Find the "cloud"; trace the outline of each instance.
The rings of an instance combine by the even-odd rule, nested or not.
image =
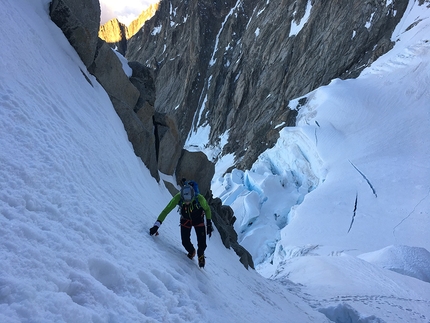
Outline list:
[[[100,0],[101,12],[101,24],[105,23],[111,19],[116,18],[121,22],[128,25],[135,19],[139,16],[141,12],[145,9],[151,4],[158,2],[160,0]]]

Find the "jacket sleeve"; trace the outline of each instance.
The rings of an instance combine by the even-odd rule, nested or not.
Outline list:
[[[198,197],[197,197],[200,204],[204,210],[205,211],[206,219],[211,220],[211,211],[210,207],[205,198],[202,194],[199,194]]]
[[[157,219],[158,221],[163,222],[164,220],[167,216],[178,204],[180,200],[180,193],[177,193],[171,200],[167,205],[161,212]]]

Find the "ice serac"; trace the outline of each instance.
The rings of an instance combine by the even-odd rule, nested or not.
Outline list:
[[[228,143],[224,147],[224,153],[235,153],[238,167],[249,169],[258,156],[277,141],[280,127],[295,126],[296,112],[290,104],[290,100],[304,95],[320,86],[328,84],[334,78],[344,79],[357,77],[363,69],[394,46],[391,40],[392,33],[407,7],[408,0],[388,1],[349,1],[277,0],[265,1],[249,0],[245,1],[233,0],[220,1],[194,0],[182,1],[161,1],[158,11],[129,41],[126,56],[130,61],[137,61],[151,68],[154,73],[157,97],[155,103],[155,110],[175,116],[181,136],[181,143],[185,142],[189,132],[201,125],[210,124],[210,144],[217,145],[221,135],[229,131]]]

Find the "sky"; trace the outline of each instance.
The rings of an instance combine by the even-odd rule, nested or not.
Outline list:
[[[131,22],[139,16],[143,10],[147,8],[150,5],[160,1],[154,0],[100,0],[101,12],[101,25],[112,19],[117,18],[121,22],[128,26]]]
[[[337,80],[308,94],[308,103],[299,110],[297,126],[280,130],[280,138],[275,147],[264,152],[250,170],[221,175],[232,162],[232,155],[218,161],[212,184],[213,192],[234,209],[240,242],[253,254],[256,270],[245,270],[233,251],[224,247],[217,229],[208,242],[205,269],[198,268],[197,262],[188,259],[180,243],[177,211],[172,211],[161,226],[157,238],[147,232],[171,197],[163,183],[156,183],[143,163],[135,155],[123,127],[105,91],[89,73],[62,33],[48,17],[49,0],[4,0],[0,18],[0,27],[9,31],[0,35],[0,247],[0,322],[235,322],[430,322],[430,242],[429,238],[430,179],[428,132],[430,128],[430,39],[429,10],[410,2],[406,15],[393,35],[394,49],[376,61],[355,80]],[[406,28],[419,19],[418,24],[410,30]]]

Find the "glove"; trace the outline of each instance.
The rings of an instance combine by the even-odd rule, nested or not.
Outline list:
[[[161,225],[162,222],[158,220],[154,223],[154,225],[152,228],[151,227],[149,232],[150,234],[151,235],[157,234],[158,229]]]
[[[211,236],[211,235],[214,229],[213,228],[212,223],[210,219],[207,219],[207,234],[210,238]]]

